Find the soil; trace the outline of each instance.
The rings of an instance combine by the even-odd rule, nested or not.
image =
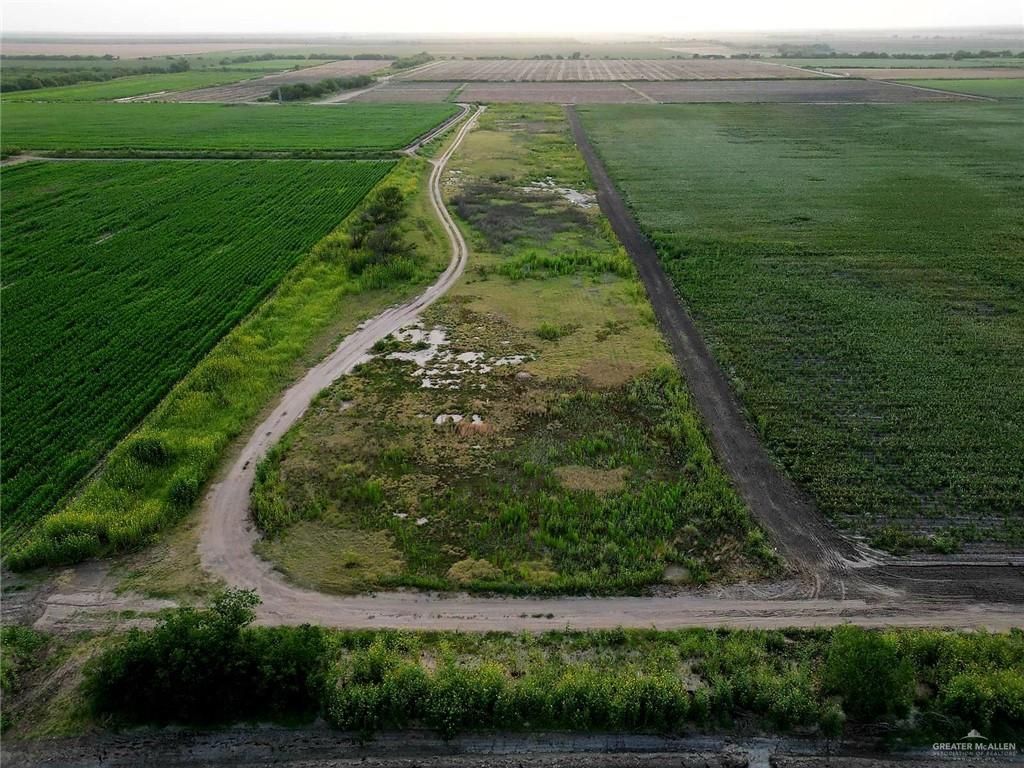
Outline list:
[[[920,768],[950,764],[926,754],[884,755],[872,741],[822,742],[795,738],[552,733],[529,735],[497,733],[469,734],[447,742],[422,731],[377,734],[371,741],[362,744],[350,735],[317,725],[294,729],[271,726],[242,726],[216,732],[199,732],[171,729],[96,734],[80,738],[57,738],[4,744],[3,763],[10,768],[50,765],[121,768],[140,766],[282,766],[294,768],[521,768],[537,766],[548,768],[806,768],[825,765],[838,768]]]

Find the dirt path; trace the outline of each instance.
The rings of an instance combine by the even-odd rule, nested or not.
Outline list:
[[[285,585],[252,550],[257,534],[249,518],[249,496],[257,465],[266,453],[302,415],[318,393],[366,359],[370,347],[379,340],[415,321],[421,311],[445,294],[463,273],[468,252],[465,241],[444,205],[439,182],[448,161],[480,114],[482,107],[462,126],[445,152],[434,161],[429,180],[431,202],[451,242],[451,261],[441,277],[420,295],[404,304],[389,309],[363,323],[357,331],[345,338],[335,350],[288,390],[268,417],[255,431],[227,473],[208,493],[202,505],[203,525],[199,550],[204,567],[230,584],[255,589],[263,596],[266,610],[287,612],[289,604],[302,611],[302,601],[295,603],[294,589]]]

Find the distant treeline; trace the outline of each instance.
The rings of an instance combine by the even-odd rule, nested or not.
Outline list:
[[[13,67],[5,67],[0,85],[0,92],[12,92],[71,85],[86,82],[101,82],[132,75],[161,74],[189,71],[191,67],[190,63],[186,58],[174,59],[168,66],[119,67],[115,69],[85,68],[57,68],[37,69]]]
[[[264,100],[283,101],[293,101],[322,96],[327,94],[366,86],[376,81],[368,75],[354,75],[345,77],[323,79],[315,83],[298,83],[279,86]]]
[[[24,60],[53,61],[110,61],[117,60],[120,58],[112,54],[97,55],[73,54],[75,55],[53,54],[0,54],[0,60],[7,60],[11,59]]]
[[[410,56],[397,58],[391,63],[391,68],[397,70],[407,69],[419,66],[434,60],[433,56],[425,52],[421,52]]]
[[[268,52],[261,54],[249,54],[222,58],[218,64],[225,65],[282,59],[307,60],[388,60],[394,58],[386,54],[374,53],[364,53],[352,55],[341,55],[326,53],[312,53],[304,55],[299,53],[282,53]]]
[[[836,51],[829,46],[824,44],[804,45],[783,44],[778,46],[779,56],[786,58],[841,58],[947,60],[1002,58],[1011,58],[1024,57],[1024,52],[1014,52],[1008,49],[997,51],[983,49],[976,52],[961,50],[955,52],[929,53],[892,53],[869,51],[850,53]]]

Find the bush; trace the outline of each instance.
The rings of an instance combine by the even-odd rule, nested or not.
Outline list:
[[[861,720],[870,720],[887,714],[905,715],[913,699],[915,674],[910,661],[900,653],[895,639],[886,635],[851,626],[844,626],[835,630],[826,656],[823,680],[825,689],[841,696],[846,713]]]
[[[133,630],[120,642],[102,654],[87,670],[85,688],[87,699],[96,713],[125,723],[171,723],[208,724],[260,718],[287,719],[313,716],[318,708],[326,654],[327,637],[323,630],[309,626],[255,630],[249,628],[258,599],[252,592],[230,591],[217,596],[208,610],[181,608],[172,612],[152,631]]]

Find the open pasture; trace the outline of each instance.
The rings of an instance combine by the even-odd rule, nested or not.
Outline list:
[[[762,573],[775,567],[775,558],[715,460],[631,264],[599,210],[561,108],[513,106],[489,108],[453,158],[445,192],[472,246],[467,270],[448,296],[425,312],[422,324],[392,335],[373,348],[374,358],[324,392],[257,472],[252,505],[254,520],[268,535],[257,550],[297,582],[330,591],[349,592],[399,585],[449,589],[473,588],[520,592],[636,591],[665,580],[696,582]]]
[[[3,170],[4,266],[4,380],[3,523],[5,535],[23,528],[51,509],[216,341],[258,303],[312,245],[340,222],[372,186],[393,168],[391,162],[72,161],[21,165]],[[160,463],[170,457],[146,454],[139,461]]]
[[[1024,531],[1024,302],[1020,181],[1024,168],[1024,113],[1019,106],[977,103],[868,106],[706,106],[588,107],[579,111],[610,172],[660,252],[664,264],[765,442],[796,482],[811,492],[823,512],[894,550],[908,545],[944,548],[975,540],[1019,541]]]
[[[320,152],[387,151],[401,148],[456,112],[454,105],[434,104],[404,105],[396,104],[347,106],[178,104],[150,103],[116,104],[49,104],[19,103],[4,105],[3,151],[10,153],[16,151],[88,152],[93,151],[212,152],[287,151]]]
[[[811,78],[821,76],[811,72],[754,60],[703,60],[567,59],[563,60],[470,60],[442,61],[420,71],[398,76],[402,80],[512,82],[561,81],[573,82],[750,79]]]
[[[203,88],[159,98],[170,101],[238,103],[256,101],[271,94],[274,88],[279,86],[300,83],[315,83],[326,79],[369,74],[388,67],[390,60],[338,60],[318,65],[291,70],[256,79],[213,88]]]

